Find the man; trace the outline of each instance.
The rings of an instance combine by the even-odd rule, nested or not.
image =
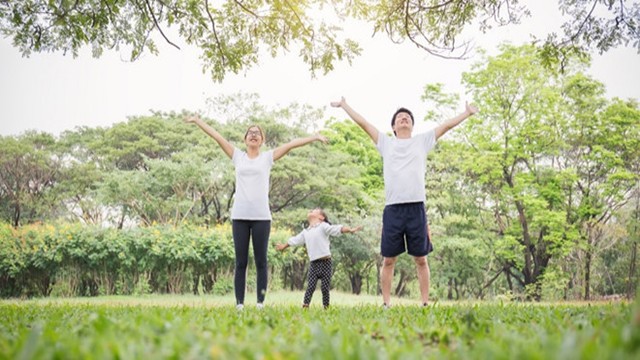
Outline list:
[[[340,101],[332,102],[331,106],[341,108],[368,134],[375,144],[383,159],[383,172],[385,188],[385,206],[383,214],[383,225],[381,241],[381,254],[383,258],[381,273],[381,288],[385,308],[390,307],[390,295],[394,269],[398,256],[405,251],[415,259],[423,306],[427,306],[429,299],[430,272],[426,256],[434,249],[429,238],[425,208],[425,187],[426,155],[434,147],[437,140],[448,131],[478,111],[477,107],[467,103],[463,113],[424,133],[412,136],[415,121],[409,109],[401,108],[396,111],[392,118],[391,124],[395,137],[380,133],[375,127],[350,107],[342,96]]]

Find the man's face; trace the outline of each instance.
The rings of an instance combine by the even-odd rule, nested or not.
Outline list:
[[[395,122],[393,128],[394,132],[397,132],[402,129],[408,129],[410,132],[413,128],[413,123],[411,117],[408,113],[404,112],[399,112],[395,117]]]

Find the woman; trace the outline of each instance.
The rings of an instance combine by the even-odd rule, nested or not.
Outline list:
[[[269,191],[270,173],[273,163],[281,158],[293,149],[317,141],[327,142],[326,138],[318,134],[309,137],[296,139],[273,150],[263,152],[259,151],[265,140],[264,132],[259,126],[255,125],[250,126],[244,136],[246,151],[242,151],[232,145],[214,129],[208,125],[197,116],[184,119],[188,123],[194,123],[216,141],[235,166],[236,186],[233,205],[231,210],[232,228],[236,260],[235,265],[234,285],[237,310],[243,310],[246,281],[246,270],[248,262],[249,242],[251,237],[253,247],[257,276],[257,307],[262,309],[267,286],[267,252],[270,232],[271,218],[269,203]]]

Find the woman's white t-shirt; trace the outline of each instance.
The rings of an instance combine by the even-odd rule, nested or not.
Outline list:
[[[383,159],[383,171],[385,191],[385,205],[419,202],[425,202],[425,186],[426,156],[428,152],[432,150],[436,143],[435,130],[431,130],[406,139],[399,139],[379,132],[377,148]]]
[[[272,150],[260,153],[258,157],[252,159],[248,157],[247,153],[235,147],[232,158],[235,169],[236,187],[234,200],[231,212],[231,219],[236,220],[272,220],[269,203],[270,173],[273,163],[274,163]]]

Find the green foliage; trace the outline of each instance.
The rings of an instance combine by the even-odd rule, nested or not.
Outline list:
[[[327,136],[331,143],[331,149],[335,152],[345,154],[350,156],[350,162],[349,167],[351,172],[360,171],[362,175],[352,180],[353,185],[357,187],[359,193],[365,193],[375,200],[382,201],[380,195],[384,189],[382,174],[382,160],[377,150],[366,133],[350,120],[343,121],[332,121],[327,124]],[[358,200],[359,206],[366,209],[371,206],[366,198]]]
[[[83,47],[90,47],[94,57],[100,57],[105,49],[126,49],[132,62],[146,52],[158,54],[157,38],[176,48],[186,45],[199,47],[204,70],[209,72],[214,80],[222,81],[229,72],[238,73],[260,63],[260,58],[269,55],[274,57],[283,52],[295,51],[308,66],[311,73],[332,71],[337,61],[350,61],[362,52],[357,42],[344,36],[343,26],[350,20],[363,21],[371,26],[374,33],[384,32],[394,44],[408,40],[432,55],[447,58],[464,58],[470,49],[470,41],[461,35],[476,26],[482,33],[493,27],[519,23],[521,17],[530,15],[528,9],[518,2],[499,0],[476,2],[439,2],[427,3],[408,1],[345,1],[307,0],[272,2],[258,0],[238,2],[229,0],[220,2],[173,0],[167,1],[151,0],[140,3],[136,1],[68,1],[24,0],[26,1],[0,1],[0,34],[11,39],[26,57],[33,52],[50,52],[59,51],[77,56]],[[619,46],[640,47],[637,20],[640,16],[640,5],[634,2],[596,3],[585,0],[578,1],[558,0],[559,8],[568,18],[563,27],[564,34],[550,33],[539,51],[545,65],[564,69],[573,58],[586,58],[594,49],[602,53]]]
[[[262,1],[228,1],[220,2],[172,0],[168,1],[100,1],[88,0],[77,2],[61,1],[30,0],[22,2],[0,2],[0,31],[4,36],[13,38],[13,42],[23,53],[60,51],[78,56],[81,47],[90,46],[94,57],[98,57],[107,49],[124,49],[130,52],[130,60],[137,60],[144,52],[159,53],[156,41],[160,36],[169,44],[177,48],[183,44],[196,46],[200,49],[204,69],[209,72],[214,80],[221,81],[228,72],[237,73],[258,63],[260,54],[275,56],[282,51],[298,50],[300,56],[309,66],[311,72],[321,71],[326,73],[332,69],[336,61],[351,60],[361,52],[358,46],[353,40],[340,38],[338,28],[312,17],[315,7],[325,1],[266,2]]]
[[[232,273],[235,257],[230,227],[226,225],[210,229],[191,226],[174,227],[166,225],[120,230],[65,223],[58,225],[30,225],[15,229],[6,224],[0,225],[0,297],[47,296],[52,292],[60,296],[131,294],[137,291],[160,293],[211,292],[216,282]],[[279,241],[288,236],[288,232],[273,230],[274,241]],[[274,257],[275,250],[270,249],[270,258]],[[218,284],[218,289],[226,287]]]

